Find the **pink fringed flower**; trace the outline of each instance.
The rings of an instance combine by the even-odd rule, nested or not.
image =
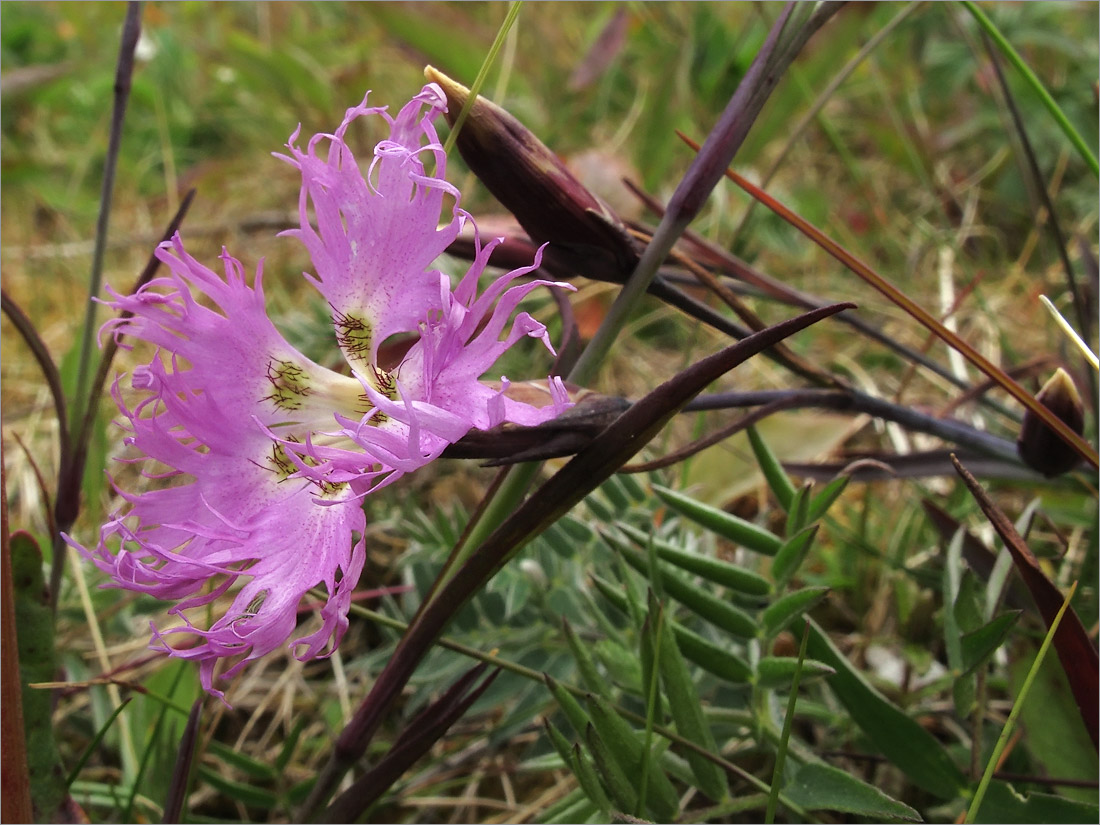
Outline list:
[[[135,495],[118,490],[128,505],[102,526],[97,547],[76,547],[124,588],[179,602],[169,611],[183,618],[185,625],[154,633],[154,644],[179,657],[199,660],[202,684],[212,694],[215,665],[224,656],[238,659],[224,677],[285,643],[295,630],[298,605],[307,590],[322,583],[329,594],[319,630],[289,642],[302,660],[331,653],[347,628],[347,611],[365,559],[363,496],[430,462],[472,428],[486,429],[505,421],[528,425],[551,419],[569,406],[560,378],[550,380],[552,405],[536,409],[478,381],[504,351],[526,335],[550,344],[544,326],[516,308],[523,297],[546,280],[513,284],[539,264],[502,275],[479,296],[478,280],[498,239],[483,246],[456,288],[432,264],[471,217],[458,208],[458,191],[444,180],[445,158],[432,122],[447,106],[442,91],[431,83],[393,118],[381,107],[350,108],[336,133],[315,135],[303,151],[292,134],[284,160],[301,171],[300,228],[286,233],[305,243],[317,273],[306,276],[329,304],[337,341],[348,363],[346,374],[322,368],[284,340],[265,313],[261,265],[250,287],[241,264],[223,251],[224,277],[187,254],[178,235],[155,253],[171,272],[126,297],[111,291],[110,307],[133,315],[107,325],[158,347],[155,357],[131,376],[141,398],[131,409],[116,382],[112,392],[130,430],[126,442],[162,469],[145,475],[173,479],[167,487]],[[352,122],[365,115],[380,116],[391,126],[364,175],[343,137]],[[229,610],[205,630],[191,623],[187,613],[220,597],[242,578]],[[418,336],[398,366],[379,363],[379,346],[391,337],[411,333]],[[164,639],[172,633],[197,637],[191,647],[170,647]],[[445,197],[453,199],[449,222],[439,225]],[[434,174],[423,168],[426,153],[434,162]]]

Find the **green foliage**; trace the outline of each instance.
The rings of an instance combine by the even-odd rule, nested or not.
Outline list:
[[[978,823],[1077,823],[1090,822],[1100,816],[1100,808],[1094,803],[1077,802],[1046,793],[1035,792],[1020,794],[1008,783],[994,781],[991,785],[978,816],[974,821]]]
[[[789,798],[809,810],[826,810],[847,813],[880,821],[923,822],[918,813],[909,806],[891,798],[876,788],[845,772],[827,765],[816,763],[808,763],[799,768],[787,788]]]
[[[691,766],[691,783],[716,804],[728,798],[728,781],[712,758],[720,752],[719,730],[706,714],[706,695],[722,684],[750,686],[751,693],[740,698],[744,708],[766,738],[777,732],[770,710],[758,717],[759,709],[771,707],[766,697],[771,691],[788,687],[800,662],[784,656],[762,656],[751,666],[746,655],[750,650],[767,649],[786,624],[821,600],[825,588],[807,588],[770,599],[778,583],[697,550],[690,552],[668,536],[685,535],[674,523],[668,530],[645,532],[629,522],[653,525],[656,502],[603,498],[591,510],[616,523],[617,532],[604,531],[602,536],[636,574],[649,582],[649,608],[643,615],[629,607],[640,599],[626,595],[641,584],[624,571],[620,586],[594,575],[591,582],[614,609],[616,618],[635,621],[634,633],[639,636],[643,694],[652,672],[659,673],[664,701],[657,708],[647,704],[652,722],[669,727],[692,746],[681,752]],[[654,490],[662,503],[674,502],[678,511],[711,527],[716,535],[730,539],[729,522],[716,510],[699,504],[688,497],[654,485]],[[753,549],[777,547],[781,549],[772,562],[772,574],[784,549],[792,543],[739,519],[732,535],[744,539]],[[817,531],[812,525],[797,534],[787,557],[803,559]],[[553,693],[578,732],[580,721],[576,701],[555,684]],[[807,660],[800,665],[807,681],[835,673],[834,668],[820,661]],[[592,660],[583,653],[575,657],[587,683],[598,682],[600,677],[590,671]],[[656,601],[658,591],[685,609],[682,619]],[[607,731],[601,731],[603,743],[589,742],[598,768],[598,749],[610,747]],[[616,742],[627,738],[622,718],[615,715]],[[611,769],[601,773],[606,784],[619,781]],[[750,610],[733,605],[733,599],[751,600]],[[785,577],[793,575],[798,562],[787,561]],[[608,784],[605,793],[616,799],[615,786]],[[600,708],[606,710],[607,694],[601,691]],[[725,597],[716,596],[715,589],[728,586]],[[689,627],[696,623],[712,639]],[[633,698],[646,703],[644,694]],[[634,547],[647,548],[649,556]],[[632,699],[624,693],[620,702]],[[701,679],[700,670],[710,677]]]
[[[775,556],[783,544],[779,538],[746,520],[720,510],[700,503],[689,497],[655,485],[654,490],[664,502],[682,514],[730,541],[761,554]]]
[[[964,777],[947,752],[927,731],[868,684],[863,676],[851,666],[817,625],[811,625],[810,650],[813,656],[838,671],[830,681],[832,690],[865,735],[916,785],[942,799],[958,798],[966,783]]]
[[[664,621],[664,611],[651,596],[648,625],[654,658],[659,664],[660,675],[671,717],[679,734],[706,752],[715,753],[718,749],[714,736],[704,716],[703,707],[691,674],[679,649],[674,635]],[[689,750],[685,754],[700,790],[715,802],[722,802],[728,795],[726,780],[721,770],[694,750]]]
[[[57,673],[53,622],[43,575],[42,555],[37,544],[29,534],[20,532],[11,537],[12,580],[15,598],[15,623],[18,635],[19,676],[22,690],[23,723],[30,783],[31,803],[38,818],[51,819],[58,815],[65,797],[66,785],[51,718],[51,691],[33,688],[31,684],[54,681]]]

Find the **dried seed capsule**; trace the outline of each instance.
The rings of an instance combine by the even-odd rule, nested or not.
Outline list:
[[[1017,444],[1018,454],[1027,465],[1048,477],[1053,477],[1069,471],[1077,465],[1079,458],[1078,453],[1029,409],[1025,412]],[[1084,413],[1082,400],[1072,379],[1065,370],[1059,367],[1035,397],[1078,434],[1083,433]]]
[[[537,243],[551,242],[542,264],[552,271],[568,271],[599,280],[622,282],[632,270],[638,255],[621,221],[607,205],[578,181],[559,158],[508,111],[480,96],[475,101],[457,137],[456,146],[470,168],[500,203],[513,214],[525,231]],[[448,100],[447,120],[452,126],[469,96],[469,89],[430,66],[425,69],[425,77],[442,88]]]

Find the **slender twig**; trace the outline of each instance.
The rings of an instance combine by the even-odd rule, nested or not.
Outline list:
[[[18,305],[0,288],[0,306],[29,348],[45,379],[53,401],[59,428],[59,451],[62,456],[68,455],[71,450],[69,426],[65,398],[59,371],[45,343],[40,337],[34,324]]]
[[[97,221],[95,243],[88,293],[88,299],[82,333],[81,347],[71,425],[73,431],[77,428],[85,408],[91,354],[95,333],[96,298],[101,288],[103,264],[117,163],[120,150],[123,123],[131,89],[136,47],[140,35],[142,2],[129,2],[127,7],[114,84],[114,102]]]
[[[941,418],[854,390],[827,390],[806,388],[791,390],[771,390],[747,392],[726,392],[700,396],[685,406],[685,411],[695,411],[776,405],[771,411],[776,412],[782,409],[812,408],[865,413],[884,420],[898,423],[908,429],[938,437],[995,457],[1019,463],[1014,443],[974,428],[969,425],[951,418]]]
[[[999,59],[987,33],[983,31],[982,40],[999,83],[1003,98],[1013,121],[1028,168],[1045,211],[1048,224],[1063,268],[1065,272],[1079,330],[1085,340],[1091,340],[1092,333],[1085,298],[1077,281],[1076,274],[1069,257],[1067,243],[1045,179],[1040,168],[1023,119],[1001,67]],[[1088,373],[1092,397],[1096,396],[1096,379],[1092,373]]]
[[[767,187],[784,162],[799,138],[805,131],[812,121],[820,117],[821,111],[839,88],[896,27],[908,17],[921,3],[912,2],[908,4],[870,38],[864,45],[837,73],[820,93],[799,121],[786,133],[788,137],[782,149],[761,179],[761,187]],[[737,243],[757,203],[754,199],[749,203],[731,237],[731,246]]]
[[[1095,467],[1100,467],[1100,459],[1095,448],[1071,429],[1048,408],[964,339],[949,330],[923,307],[815,227],[734,171],[727,169],[726,176],[817,244],[866,282],[959,352],[976,367],[995,381],[1006,391],[1038,417],[1086,460]],[[681,134],[681,138],[693,148],[698,149],[698,144]]]
[[[963,0],[962,4],[974,17],[983,29],[1032,88],[1067,137],[1077,150],[1094,175],[1100,175],[1100,165],[1082,137],[1069,121],[1058,105],[1039,79],[980,7],[971,0]]]

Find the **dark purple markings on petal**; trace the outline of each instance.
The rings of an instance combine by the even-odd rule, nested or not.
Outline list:
[[[284,480],[297,471],[297,468],[288,456],[284,446],[276,442],[272,442],[272,453],[268,461],[276,467],[275,471],[280,477],[280,481]]]
[[[320,490],[323,495],[333,499],[343,490],[349,485],[343,482],[337,483],[321,480],[311,480]]]
[[[272,393],[263,399],[271,401],[277,409],[285,411],[296,410],[302,407],[302,398],[310,394],[307,375],[304,369],[290,361],[272,359],[267,364],[267,377],[273,388]]]
[[[392,401],[397,401],[397,390],[395,377],[390,373],[377,367],[372,365],[372,369],[375,379],[376,385],[378,392]]]
[[[350,362],[355,363],[369,363],[372,354],[373,330],[370,324],[366,319],[342,313],[332,306],[332,315],[338,344]]]
[[[369,368],[374,377],[374,385],[378,393],[392,401],[398,401],[398,395],[395,375],[372,364]],[[373,427],[377,427],[389,421],[390,417],[379,409],[375,409],[375,413],[365,423]],[[365,412],[370,412],[372,406],[369,397],[365,393],[360,396],[360,400],[364,401],[366,406]]]
[[[364,415],[372,410],[372,403],[369,396],[365,391],[357,396],[357,400],[359,403],[355,410],[362,415]]]
[[[311,467],[318,467],[320,462],[308,454],[303,454],[296,451],[297,461],[291,459],[286,445],[273,441],[271,455],[267,458],[268,462],[274,466],[274,471],[279,477],[279,484],[286,480],[299,471],[301,464]],[[302,476],[302,480],[306,481],[318,489],[323,497],[335,498],[349,486],[344,482],[332,482],[317,478]],[[299,438],[291,436],[286,439],[287,442],[301,443]]]

